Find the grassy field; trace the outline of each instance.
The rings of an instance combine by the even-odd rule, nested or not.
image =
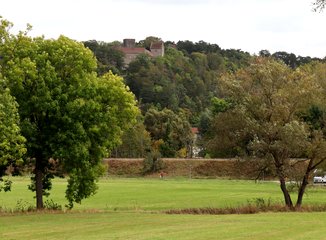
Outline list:
[[[201,239],[205,240],[209,239],[238,240],[250,239],[251,240],[273,240],[277,239],[288,240],[305,240],[309,239],[318,240],[324,240],[326,237],[326,213],[297,213],[275,214],[274,213],[250,215],[225,215],[221,216],[207,215],[171,215],[144,213],[130,213],[124,212],[116,213],[83,213],[61,214],[38,214],[20,215],[0,217],[0,239],[49,239],[74,239],[78,240],[101,239],[113,239],[152,240],[159,239],[166,240]]]
[[[157,239],[312,239],[326,239],[326,213],[270,213],[246,215],[168,215],[161,212],[163,210],[184,208],[236,206],[244,204],[257,198],[272,199],[273,202],[282,202],[282,197],[277,183],[271,182],[255,183],[251,181],[246,181],[183,179],[164,179],[166,180],[140,178],[130,179],[111,178],[105,179],[100,180],[98,194],[78,205],[72,212],[64,213],[48,213],[4,214],[0,215],[0,239]],[[0,192],[0,205],[4,208],[15,208],[18,200],[27,204],[34,204],[33,196],[26,188],[29,178],[15,178],[12,192],[6,193]],[[313,204],[326,203],[326,190],[322,187],[310,188],[304,199],[306,203]],[[55,179],[51,199],[60,204],[65,205],[64,193],[66,184],[64,179]]]

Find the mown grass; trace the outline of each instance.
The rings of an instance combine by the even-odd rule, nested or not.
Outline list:
[[[167,179],[161,180],[157,178],[102,178],[99,183],[98,193],[94,196],[83,201],[81,205],[75,204],[75,210],[83,210],[92,209],[114,211],[156,211],[185,208],[222,207],[239,206],[257,198],[270,199],[274,203],[279,203],[283,201],[281,192],[277,183],[273,182],[264,182],[256,183],[253,181],[221,180],[215,179],[189,179],[181,178]],[[33,205],[34,201],[33,194],[26,187],[29,183],[29,178],[25,177],[23,178],[14,178],[14,184],[11,192],[0,192],[0,206],[8,208],[14,208],[19,200]],[[304,203],[311,204],[321,204],[326,203],[326,188],[320,186],[309,189],[304,199]],[[55,202],[64,206],[66,202],[64,197],[65,193],[66,179],[55,179],[53,183],[53,188],[49,198]]]
[[[165,210],[178,208],[199,207],[215,207],[232,206],[244,203],[248,200],[255,197],[266,198],[272,198],[276,201],[281,201],[281,197],[276,183],[253,184],[253,182],[245,181],[209,180],[167,179],[162,181],[158,179],[145,179],[141,178],[131,179],[124,179],[115,178],[111,179],[102,179],[99,183],[99,189],[97,194],[89,199],[83,201],[82,205],[76,205],[76,209],[93,209],[118,211],[133,210]],[[27,190],[28,178],[17,178],[11,192],[5,194],[1,193],[0,204],[9,208],[13,208],[17,201],[21,199],[26,202],[33,204],[33,194]],[[59,203],[64,205],[65,201],[64,194],[66,183],[65,179],[55,179],[53,189],[50,198]]]
[[[140,239],[261,239],[326,239],[326,213],[264,213],[248,215],[169,215],[162,212],[171,209],[238,206],[258,198],[271,199],[272,202],[282,202],[282,196],[277,183],[273,182],[262,182],[257,184],[252,181],[239,181],[208,179],[167,179],[166,180],[139,178],[134,179],[104,178],[99,182],[99,193],[77,206],[72,212],[48,213],[26,213],[4,214],[0,215],[0,239]],[[10,209],[14,209],[18,200],[24,201],[30,204],[34,204],[33,195],[27,189],[29,178],[15,178],[12,192],[6,193],[0,192],[0,206]],[[326,203],[326,189],[322,186],[309,189],[304,201],[310,204],[317,204]],[[53,189],[50,198],[62,205],[66,203],[64,196],[66,180],[62,179],[55,179]]]
[[[308,239],[321,240],[326,238],[326,213],[288,213],[278,214],[272,213],[249,215],[167,215],[163,214],[116,212],[106,213],[84,213],[48,214],[30,214],[24,215],[4,216],[0,217],[0,239],[49,239],[73,239],[84,240],[93,239],[104,239],[163,240],[206,239],[242,240],[246,239],[255,240],[263,239],[268,240],[282,239],[287,240],[304,240]]]

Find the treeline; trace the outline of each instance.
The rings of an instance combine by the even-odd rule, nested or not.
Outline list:
[[[165,41],[165,53],[164,57],[153,58],[145,54],[141,54],[128,66],[124,66],[124,54],[117,48],[122,44],[118,42],[105,43],[93,40],[84,42],[85,46],[92,50],[98,61],[98,74],[103,74],[109,70],[124,77],[126,83],[135,95],[142,113],[137,125],[125,133],[121,146],[113,151],[112,155],[118,157],[145,157],[149,152],[158,154],[163,157],[191,157],[194,146],[194,138],[191,128],[198,128],[202,137],[197,143],[201,150],[200,156],[212,156],[216,157],[234,155],[233,151],[229,149],[223,152],[209,151],[207,138],[211,133],[209,132],[215,115],[229,104],[224,99],[225,94],[222,90],[220,82],[223,76],[236,72],[250,65],[256,57],[238,49],[221,49],[218,45],[200,41],[195,43],[190,41],[180,41],[176,43],[169,41]],[[272,54],[267,50],[261,50],[258,56],[272,58],[285,64],[292,69],[314,62],[325,62],[326,59],[296,56],[294,53],[276,52]],[[161,39],[154,37],[149,37],[137,43],[138,47],[148,48],[150,41],[156,41]]]

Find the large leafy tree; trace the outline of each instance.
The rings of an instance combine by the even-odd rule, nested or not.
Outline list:
[[[150,108],[145,115],[144,123],[154,142],[154,145],[158,145],[158,149],[163,157],[176,157],[182,155],[182,152],[186,151],[184,158],[187,154],[190,155],[190,148],[193,139],[190,125],[185,116],[182,112],[177,114],[170,110],[165,108],[161,111],[154,108]]]
[[[266,58],[256,58],[250,66],[235,73],[225,76],[222,83],[225,96],[232,102],[232,107],[216,115],[212,125],[212,135],[208,146],[212,152],[218,153],[223,152],[233,156],[238,155],[254,157],[265,161],[273,166],[280,183],[280,187],[284,196],[285,203],[290,209],[294,207],[286,182],[296,161],[290,159],[297,157],[306,157],[305,170],[300,176],[298,195],[296,207],[300,207],[310,174],[314,169],[325,161],[326,143],[321,130],[313,127],[302,117],[310,108],[314,104],[318,103],[321,98],[321,86],[313,75],[301,69],[292,70],[282,63]]]
[[[17,168],[23,164],[22,156],[26,151],[24,144],[26,139],[21,135],[19,125],[19,117],[17,108],[17,104],[14,98],[10,94],[9,89],[5,87],[5,82],[0,76],[0,191],[2,190],[6,191],[10,190],[11,182],[10,180],[3,180],[3,176],[5,175],[8,170],[9,166],[12,170],[16,172]]]
[[[6,191],[10,190],[11,182],[10,180],[3,180],[3,176],[8,172],[8,166],[15,172],[17,172],[17,168],[23,164],[22,156],[27,151],[24,145],[25,139],[21,134],[19,124],[18,106],[17,103],[10,93],[7,82],[0,72],[0,190]],[[0,25],[0,48],[2,48],[4,42],[9,36],[7,28],[11,26],[9,22],[4,20]],[[0,63],[1,63],[3,56],[0,51]],[[1,72],[1,64],[0,66],[0,70]]]
[[[101,171],[101,160],[119,141],[124,129],[133,122],[137,113],[134,97],[125,86],[121,78],[110,73],[99,78],[96,74],[96,61],[91,51],[87,49],[81,44],[63,36],[55,40],[46,40],[42,38],[31,39],[26,33],[22,32],[17,35],[10,35],[1,48],[2,62],[2,73],[7,78],[11,92],[16,98],[19,105],[18,109],[21,120],[21,128],[23,136],[27,139],[27,155],[29,160],[34,166],[34,174],[30,189],[36,191],[37,208],[43,208],[43,197],[51,187],[51,178],[56,174],[69,174],[66,195],[71,208],[74,202],[80,203],[82,199],[89,197],[96,192],[96,181]]]

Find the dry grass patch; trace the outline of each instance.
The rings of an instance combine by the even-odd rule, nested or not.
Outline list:
[[[282,204],[272,204],[270,200],[266,201],[258,197],[254,202],[250,202],[246,205],[235,207],[213,208],[209,207],[203,208],[194,208],[180,209],[176,209],[165,211],[165,213],[170,214],[182,214],[205,215],[215,215],[236,214],[253,214],[271,212],[277,213],[284,212],[326,212],[326,204],[320,205],[305,205],[298,208],[290,208]]]

